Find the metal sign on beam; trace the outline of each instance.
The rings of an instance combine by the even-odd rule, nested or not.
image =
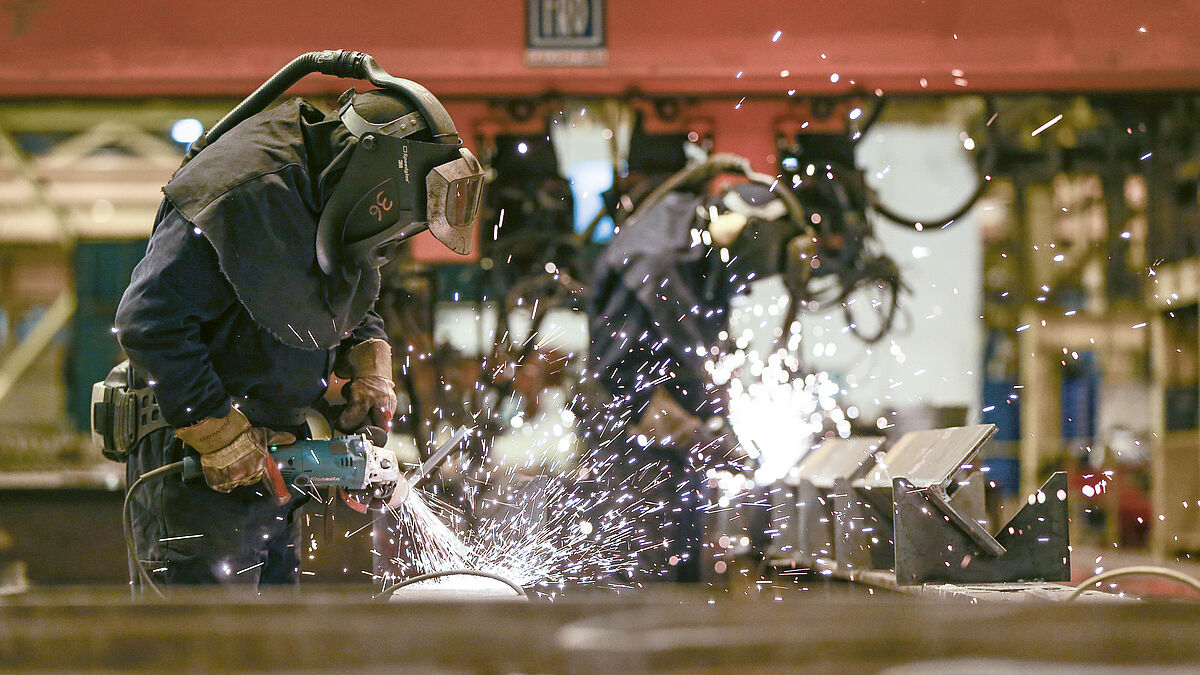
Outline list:
[[[528,66],[551,67],[602,66],[608,63],[608,54],[606,46],[605,11],[604,0],[526,0],[526,62]]]

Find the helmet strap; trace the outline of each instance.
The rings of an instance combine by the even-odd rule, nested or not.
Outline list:
[[[360,138],[369,133],[375,133],[400,138],[407,137],[427,127],[425,122],[418,112],[411,112],[395,120],[383,124],[369,122],[356,111],[353,106],[354,96],[350,96],[342,105],[339,111],[339,117],[348,130],[356,137]]]

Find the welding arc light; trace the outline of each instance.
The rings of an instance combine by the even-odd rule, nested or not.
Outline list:
[[[172,139],[177,142],[186,145],[190,144],[199,139],[204,132],[203,124],[199,120],[192,118],[185,118],[176,121],[172,126],[170,134]]]

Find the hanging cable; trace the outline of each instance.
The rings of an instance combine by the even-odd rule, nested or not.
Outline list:
[[[972,193],[964,203],[947,215],[935,218],[925,218],[919,219],[900,214],[880,201],[877,195],[872,192],[868,200],[870,209],[896,224],[919,231],[939,230],[949,226],[964,216],[977,204],[989,187],[989,178],[996,166],[999,153],[999,139],[992,122],[996,113],[992,97],[984,97],[985,133],[988,140],[977,163],[977,184]],[[882,106],[878,106],[872,118],[877,118]],[[874,124],[877,119],[870,119],[870,125]]]
[[[1106,571],[1096,575],[1079,584],[1065,600],[1070,601],[1078,597],[1092,586],[1117,577],[1136,575],[1147,575],[1163,577],[1182,583],[1200,592],[1200,580],[1178,571],[1169,568],[1157,566],[1130,566]]]
[[[874,125],[882,115],[888,103],[888,99],[880,97],[876,99],[876,102],[871,111],[863,121],[859,123],[856,133],[857,135],[852,137],[857,141],[861,139]]]

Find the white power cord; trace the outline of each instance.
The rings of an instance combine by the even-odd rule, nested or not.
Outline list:
[[[1091,586],[1116,577],[1145,574],[1167,578],[1180,582],[1200,592],[1200,580],[1188,575],[1169,568],[1154,566],[1130,566],[1102,572],[1080,583],[1064,601],[1070,601],[1075,599]]]

